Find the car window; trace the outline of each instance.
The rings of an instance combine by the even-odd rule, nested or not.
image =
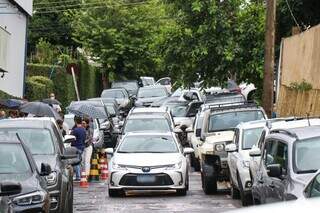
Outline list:
[[[246,129],[243,131],[242,140],[242,149],[245,150],[251,149],[253,146],[257,144],[260,138],[261,134],[263,130],[262,126],[261,128],[258,128]]]
[[[170,79],[166,78],[167,79],[162,79],[158,81],[159,84],[164,85],[170,85],[171,83]]]
[[[109,105],[106,106],[107,108],[108,113],[112,115],[116,115],[116,112],[113,106]]]
[[[163,106],[167,107],[166,106],[171,110],[171,112],[173,117],[185,117],[187,111],[187,107],[189,107],[185,104],[186,105],[176,104],[167,104]]]
[[[294,161],[293,159],[294,164],[293,166],[295,172],[302,173],[316,172],[320,167],[320,137],[315,137],[317,138],[313,138],[304,140],[296,141],[294,145]]]
[[[138,94],[138,98],[145,98],[158,97],[167,96],[167,93],[165,88],[140,88]]]
[[[55,151],[53,139],[51,134],[49,130],[47,129],[29,129],[23,128],[25,129],[1,129],[0,132],[1,132],[8,135],[13,138],[15,138],[17,133],[26,146],[28,147],[33,155],[50,155],[55,153]]]
[[[166,136],[127,136],[120,145],[118,151],[116,152],[121,153],[174,153],[178,152],[178,148],[175,142],[171,136],[170,137]]]
[[[264,158],[265,156],[264,162],[266,167],[269,165],[276,164],[280,164],[283,170],[283,174],[286,174],[287,170],[288,160],[288,147],[286,144],[279,141],[271,140],[272,141],[268,141],[265,148],[265,153]]]
[[[260,110],[251,110],[247,111],[233,111],[224,113],[214,114],[210,115],[209,120],[209,124],[208,131],[211,132],[222,130],[231,129],[235,128],[239,123],[244,122],[259,120],[265,119],[263,112]]]
[[[318,174],[314,179],[313,183],[311,185],[310,190],[309,188],[310,192],[310,197],[320,197],[320,174]]]
[[[103,98],[111,98],[120,99],[124,99],[125,97],[124,93],[120,90],[104,90],[101,96]]]
[[[21,145],[19,144],[0,144],[0,174],[19,174],[31,172],[31,168],[29,162],[25,153]]]
[[[135,119],[131,119],[129,118],[126,122],[124,129],[124,133],[142,131],[148,131],[167,132],[171,131],[169,123],[166,118],[150,118],[144,119],[146,118]]]

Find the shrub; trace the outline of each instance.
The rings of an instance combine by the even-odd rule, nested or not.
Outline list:
[[[48,98],[49,93],[53,92],[54,91],[53,88],[54,88],[53,83],[51,80],[46,77],[42,76],[33,76],[31,77],[27,77],[26,84],[26,96],[29,101],[41,100],[42,99]]]

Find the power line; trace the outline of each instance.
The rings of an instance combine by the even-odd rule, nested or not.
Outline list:
[[[297,21],[297,20],[294,15],[290,5],[289,4],[288,0],[286,0],[286,4],[287,4],[289,10],[292,17],[300,32],[301,32],[301,30],[300,26]]]

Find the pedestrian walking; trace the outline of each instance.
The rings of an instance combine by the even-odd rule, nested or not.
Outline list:
[[[84,156],[82,156],[85,146],[86,134],[86,130],[83,128],[82,123],[82,118],[80,117],[75,117],[75,126],[72,130],[71,134],[75,136],[76,138],[76,140],[70,145],[77,148],[82,158]],[[74,166],[74,168],[76,177],[75,179],[76,181],[80,181],[81,175],[81,166],[83,165],[81,165]]]
[[[85,146],[83,157],[84,155],[83,163],[86,175],[89,176],[90,170],[90,163],[93,150],[93,130],[90,125],[90,119],[88,118],[84,118],[82,122],[82,124],[86,131],[86,135]]]

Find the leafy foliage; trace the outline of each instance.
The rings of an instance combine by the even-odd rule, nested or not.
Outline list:
[[[31,76],[33,77],[28,77],[26,83],[26,97],[27,97],[29,101],[41,100],[42,99],[47,98],[50,93],[53,92],[53,82],[49,79],[43,76]]]
[[[293,90],[300,91],[307,91],[312,90],[313,86],[312,88],[312,84],[308,83],[304,78],[302,81],[303,82],[294,82],[290,83],[290,84],[289,88]]]

